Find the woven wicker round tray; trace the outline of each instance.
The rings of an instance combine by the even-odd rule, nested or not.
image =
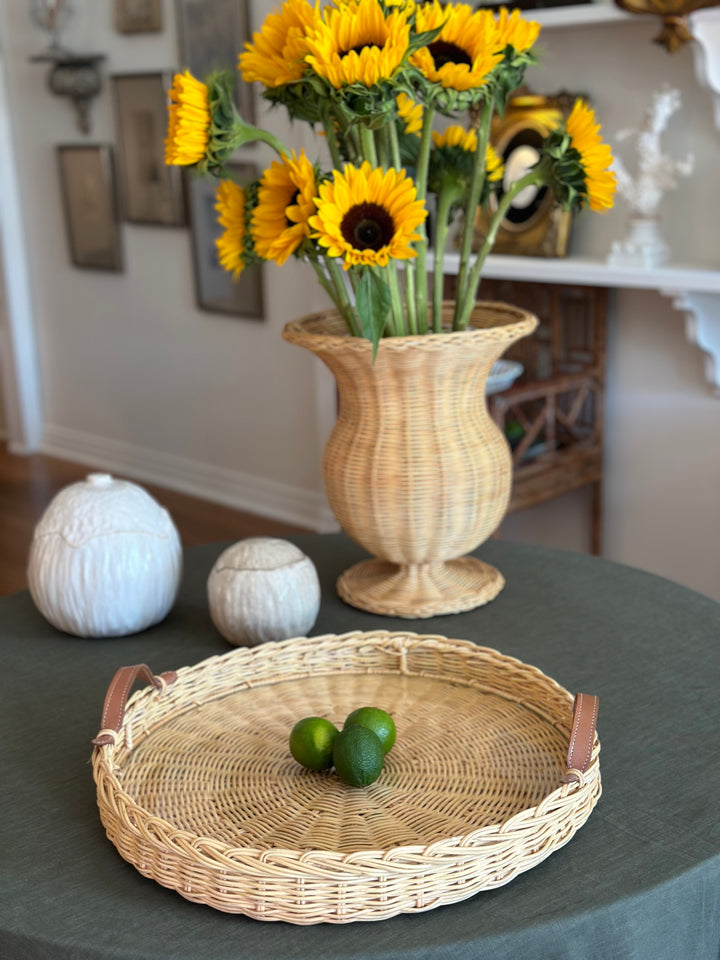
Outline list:
[[[146,667],[122,668],[111,683],[92,760],[101,819],[113,844],[141,873],[193,900],[230,912],[300,924],[375,920],[458,901],[511,880],[516,874],[535,866],[568,840],[587,818],[600,796],[599,743],[595,731],[596,697],[574,697],[535,668],[466,641],[405,633],[358,633],[294,639],[236,651],[155,678]],[[325,715],[339,726],[350,711],[365,704],[386,708],[395,718],[398,739],[377,782],[361,790],[347,786],[332,771],[310,772],[290,757],[287,737],[296,720],[309,715]],[[126,700],[138,673],[152,683]]]

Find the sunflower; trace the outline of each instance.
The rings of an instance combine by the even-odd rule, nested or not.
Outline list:
[[[515,9],[509,14],[507,8],[502,7],[499,12],[497,20],[497,49],[503,51],[508,46],[513,47],[516,52],[523,53],[529,50],[534,44],[537,39],[540,29],[540,23],[523,19],[519,10]]]
[[[408,49],[410,29],[406,14],[402,9],[394,10],[386,16],[379,0],[357,0],[337,8],[327,8],[308,42],[310,52],[306,59],[319,76],[325,77],[334,88],[339,89],[346,85],[358,83],[370,87],[393,76],[402,63]]]
[[[252,215],[250,228],[255,250],[262,257],[282,265],[310,234],[309,219],[315,212],[316,185],[314,168],[302,150],[298,157],[293,150],[292,158],[285,156],[279,161],[273,162],[261,179],[258,191],[258,201]]]
[[[347,164],[343,172],[335,171],[333,178],[320,186],[316,215],[310,219],[314,237],[327,251],[329,257],[343,257],[345,270],[354,265],[385,266],[390,259],[408,259],[417,255],[409,244],[422,238],[414,231],[425,220],[427,213],[423,202],[416,199],[415,185],[403,170],[373,168],[366,160],[360,168]]]
[[[245,191],[232,180],[222,180],[217,188],[215,209],[219,212],[218,222],[225,228],[223,233],[216,241],[219,262],[224,269],[233,273],[235,280],[244,268],[244,252],[246,229],[245,209],[246,199]]]
[[[443,132],[433,131],[432,135],[433,147],[430,155],[428,175],[428,188],[447,202],[451,196],[455,205],[462,197],[466,196],[471,183],[478,141],[477,135],[474,129],[467,130],[459,125],[450,125]]]
[[[486,150],[486,176],[488,181],[493,182],[497,182],[503,179],[505,169],[503,159],[496,151],[492,145],[488,143]]]
[[[407,135],[420,135],[423,119],[423,107],[421,103],[417,103],[405,93],[399,93],[396,98],[397,109],[399,118],[404,121],[404,133]]]
[[[417,33],[435,30],[444,24],[441,31],[435,40],[412,55],[411,61],[427,79],[444,87],[459,91],[476,89],[485,85],[493,68],[502,60],[502,55],[497,46],[497,26],[491,13],[485,9],[475,12],[466,4],[450,4],[443,6],[436,0],[417,8],[416,23]]]
[[[245,52],[239,55],[239,67],[245,82],[259,81],[267,88],[279,87],[301,79],[305,71],[304,58],[308,52],[307,39],[317,20],[316,9],[305,0],[286,0],[280,11],[269,15],[263,24],[261,31],[253,34],[253,42],[245,44]]]
[[[575,150],[579,156],[579,161],[584,176],[586,196],[592,211],[604,211],[612,207],[616,190],[616,176],[608,170],[613,161],[610,146],[602,142],[600,135],[600,125],[595,122],[594,110],[578,98],[566,123],[566,129],[570,139],[570,149]]]
[[[165,162],[169,165],[190,166],[205,158],[208,145],[211,116],[207,86],[186,71],[182,74],[175,74],[169,96],[168,111],[169,115],[168,134],[165,143]]]
[[[438,149],[457,147],[470,153],[474,153],[477,148],[477,134],[473,129],[467,130],[463,127],[459,125],[451,125],[441,133],[433,130],[432,137],[434,146]]]

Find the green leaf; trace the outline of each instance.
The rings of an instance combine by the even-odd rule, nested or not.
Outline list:
[[[370,340],[373,345],[372,358],[374,362],[380,340],[384,331],[391,307],[390,293],[386,284],[370,270],[364,270],[361,275],[356,289],[356,307],[363,336]]]
[[[410,37],[408,48],[409,53],[413,53],[417,50],[429,45],[434,42],[442,31],[447,21],[447,19],[439,26],[431,30],[415,34]]]

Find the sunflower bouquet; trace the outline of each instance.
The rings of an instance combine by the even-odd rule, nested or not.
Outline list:
[[[279,11],[271,13],[238,57],[243,81],[261,83],[264,99],[285,109],[292,120],[305,121],[318,132],[318,160],[287,148],[276,136],[243,120],[232,101],[233,77],[229,69],[199,80],[186,71],[175,76],[170,95],[166,160],[219,178],[216,206],[224,232],[217,242],[220,263],[236,276],[249,264],[269,260],[281,265],[292,255],[310,264],[353,335],[369,338],[376,350],[381,337],[442,332],[442,261],[451,223],[460,221],[460,263],[452,329],[465,330],[477,298],[483,265],[510,204],[528,186],[548,185],[566,209],[605,210],[612,205],[615,187],[610,148],[602,142],[592,109],[579,99],[565,122],[547,137],[538,163],[503,191],[503,164],[490,145],[491,120],[523,80],[540,28],[516,11],[473,10],[468,4],[393,0],[337,0],[322,7],[304,0],[286,0]],[[256,182],[240,186],[227,175],[226,161],[238,147],[253,140],[269,144],[279,156]],[[490,221],[481,249],[473,250],[473,227],[478,206],[485,206]],[[428,249],[427,213],[433,206],[433,268]]]

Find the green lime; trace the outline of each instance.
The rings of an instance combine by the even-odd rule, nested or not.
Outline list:
[[[366,706],[352,711],[345,720],[344,729],[351,725],[358,724],[373,731],[380,741],[385,755],[391,750],[396,738],[396,729],[392,717],[382,709]]]
[[[333,762],[333,746],[338,733],[337,728],[327,719],[320,717],[307,717],[297,722],[290,733],[289,742],[290,752],[296,761],[306,768],[313,770],[329,769]]]
[[[333,760],[338,777],[348,785],[358,787],[366,786],[378,779],[383,768],[384,754],[381,742],[374,732],[358,723],[345,728],[337,735],[333,749]]]

